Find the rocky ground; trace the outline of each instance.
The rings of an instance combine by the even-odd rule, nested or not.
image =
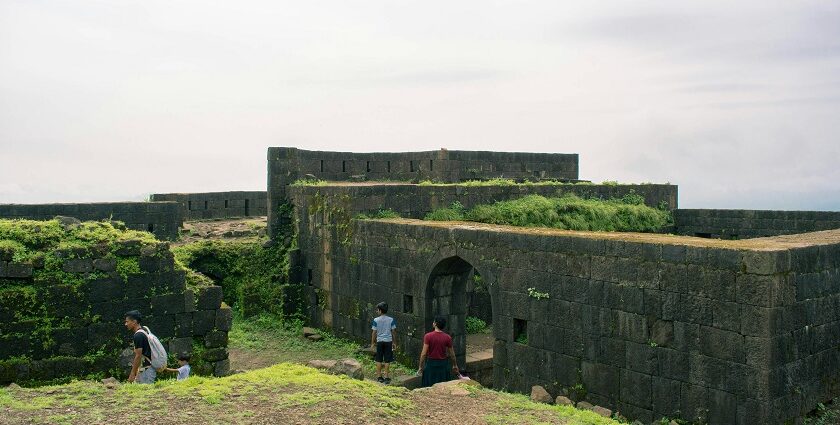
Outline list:
[[[267,217],[251,217],[253,218],[198,221],[191,221],[185,222],[181,232],[180,239],[173,245],[182,245],[197,241],[210,239],[233,240],[255,240],[264,237],[266,233]]]

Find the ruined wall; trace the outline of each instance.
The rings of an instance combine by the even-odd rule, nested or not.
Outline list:
[[[359,213],[374,213],[383,209],[390,209],[407,218],[421,218],[437,208],[448,207],[456,200],[469,209],[480,204],[491,204],[495,202],[520,198],[532,194],[547,196],[561,196],[565,194],[576,194],[583,197],[591,197],[604,199],[619,198],[629,193],[635,193],[644,197],[646,205],[656,207],[663,203],[670,208],[675,208],[677,204],[677,185],[603,185],[581,184],[489,186],[434,185],[389,184],[383,185],[325,186],[292,186],[287,189],[287,196],[296,207],[307,208],[313,204],[315,196],[329,203],[346,206],[347,213],[353,216]]]
[[[729,239],[741,239],[802,233],[840,228],[840,212],[816,211],[784,211],[762,210],[727,210],[705,209],[680,209],[674,212],[675,220],[675,233],[685,235]]]
[[[22,218],[36,220],[49,220],[57,216],[66,216],[78,218],[83,221],[92,220],[98,221],[111,219],[124,222],[127,228],[135,230],[148,231],[163,240],[176,240],[178,236],[178,230],[183,221],[179,204],[172,202],[115,202],[111,203],[76,203],[54,204],[0,204],[0,218],[7,218],[11,219]]]
[[[0,384],[50,381],[54,379],[100,374],[122,377],[127,375],[126,365],[120,363],[121,352],[131,345],[130,335],[123,325],[125,312],[138,308],[146,317],[143,322],[160,338],[170,355],[170,365],[175,365],[174,356],[182,352],[193,353],[192,365],[194,373],[224,375],[229,371],[227,335],[232,323],[232,313],[229,307],[222,305],[221,287],[212,286],[194,290],[186,288],[184,272],[176,271],[168,243],[145,244],[137,240],[119,241],[112,252],[108,247],[72,248],[56,251],[61,270],[45,280],[41,270],[45,268],[44,260],[17,264],[12,257],[0,254]],[[46,262],[56,261],[48,256]],[[134,267],[124,266],[133,263]]]
[[[274,229],[285,219],[283,214],[276,213],[277,208],[287,202],[286,186],[309,175],[319,179],[332,181],[365,180],[392,180],[397,181],[428,180],[451,182],[502,177],[519,180],[537,180],[541,179],[578,180],[578,154],[517,153],[505,152],[451,151],[443,149],[436,151],[400,153],[364,153],[311,151],[285,147],[273,147],[268,149],[268,198],[269,234],[275,234]]]
[[[836,249],[803,247],[815,243],[810,236],[792,242],[760,240],[722,241],[648,234],[580,233],[483,225],[397,220],[352,220],[351,207],[310,198],[311,202],[300,202],[293,196],[300,215],[298,243],[312,307],[310,321],[360,339],[369,336],[368,324],[376,302],[386,300],[399,324],[406,360],[415,362],[433,314],[430,285],[438,274],[452,273],[453,258],[474,268],[490,284],[494,319],[494,387],[522,392],[539,383],[555,395],[564,392],[617,410],[629,417],[648,421],[665,416],[723,424],[780,423],[800,415],[838,394],[835,387],[840,330],[836,305],[840,300]],[[464,325],[457,313],[449,326],[463,365]],[[344,201],[352,203],[359,197],[354,195]]]
[[[259,216],[267,216],[267,191],[232,191],[228,192],[186,193],[152,194],[151,201],[171,201],[180,203],[183,220],[196,220]]]

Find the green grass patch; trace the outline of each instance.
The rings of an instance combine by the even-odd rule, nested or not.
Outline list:
[[[488,329],[487,323],[481,319],[473,316],[468,316],[465,323],[466,329],[467,334],[477,334],[486,332]]]
[[[402,218],[399,214],[391,209],[381,209],[374,213],[363,213],[356,216],[357,219],[385,219]]]
[[[605,200],[595,199],[583,199],[575,195],[568,195],[556,198],[548,198],[537,195],[530,195],[514,200],[497,202],[493,204],[480,205],[468,210],[458,203],[446,208],[436,210],[428,214],[424,219],[439,221],[470,221],[494,224],[528,227],[543,227],[572,230],[587,231],[657,232],[673,223],[673,219],[669,211],[646,206],[641,196],[632,192],[621,198]]]

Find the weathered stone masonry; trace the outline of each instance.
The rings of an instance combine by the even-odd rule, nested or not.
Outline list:
[[[69,250],[62,266],[65,273],[83,278],[91,273],[98,273],[106,276],[78,285],[61,282],[33,282],[33,272],[44,264],[15,264],[8,258],[0,258],[0,350],[0,385],[13,382],[44,381],[67,376],[80,376],[101,372],[118,376],[126,374],[125,364],[120,364],[120,352],[131,345],[130,336],[123,325],[124,312],[138,308],[146,317],[143,322],[160,338],[172,355],[185,352],[194,354],[192,363],[195,373],[225,375],[229,369],[227,335],[232,323],[232,309],[222,305],[221,287],[211,286],[194,291],[186,288],[184,273],[176,270],[168,243],[159,243],[155,246],[142,246],[140,241],[124,241],[117,254],[125,258],[136,258],[140,268],[139,272],[123,276],[116,272],[117,263],[112,259],[105,258],[105,252],[93,252],[83,258],[73,258],[78,252]]]
[[[231,191],[229,192],[185,193],[151,194],[151,201],[168,201],[177,202],[181,205],[181,209],[184,220],[200,220],[239,217],[267,216],[267,191]]]
[[[0,204],[0,218],[43,220],[50,220],[57,216],[65,216],[74,217],[84,221],[92,220],[97,221],[110,219],[124,222],[127,228],[134,230],[147,231],[152,233],[161,240],[175,240],[178,236],[178,230],[184,221],[178,204],[174,202],[112,202],[110,203],[76,203],[54,204]]]
[[[675,220],[675,233],[685,235],[729,239],[741,239],[802,233],[840,228],[840,212],[822,211],[785,211],[763,210],[726,210],[704,209],[681,209],[674,212]]]

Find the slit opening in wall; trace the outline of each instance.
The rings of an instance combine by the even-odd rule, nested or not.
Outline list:
[[[391,162],[389,161],[387,161],[387,172],[390,173],[391,171]]]
[[[208,201],[204,201],[204,210],[207,210],[208,208]]]
[[[309,269],[307,269],[307,284],[310,286],[312,286],[313,280],[313,272],[311,268]]]
[[[320,160],[320,172],[324,173],[324,160]]]
[[[712,234],[710,233],[706,233],[698,232],[694,234],[696,237],[705,238],[712,238]]]
[[[224,208],[227,209],[229,205],[229,201],[227,200],[225,200],[224,203]]]
[[[247,217],[249,214],[249,200],[247,199],[245,199],[245,207],[244,205],[245,211],[244,213]]]
[[[342,161],[342,172],[346,172],[346,161]]]
[[[526,345],[528,344],[527,321],[522,319],[518,319],[514,318],[513,321],[514,341],[518,343]]]
[[[409,161],[410,165],[410,172],[414,172],[415,171],[414,168],[414,161]]]
[[[413,297],[412,295],[407,295],[407,294],[403,296],[403,312],[407,314],[413,314],[414,312]]]
[[[188,201],[188,210],[192,210],[192,201]]]
[[[433,171],[433,160],[430,159],[429,162],[429,171]]]
[[[371,168],[370,161],[366,161],[366,172],[371,172]]]
[[[154,232],[154,225],[153,223],[149,223],[147,227],[148,232]]]

